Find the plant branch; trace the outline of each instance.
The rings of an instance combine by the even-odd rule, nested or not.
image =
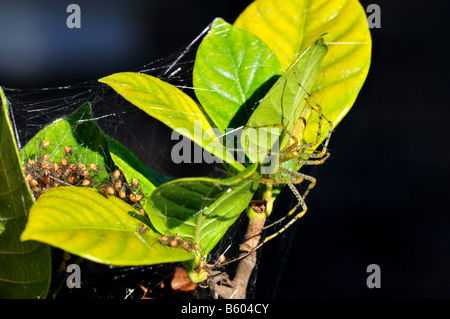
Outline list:
[[[245,236],[246,240],[240,245],[241,256],[245,256],[239,262],[233,279],[230,283],[228,276],[218,278],[214,281],[213,288],[215,294],[225,299],[245,299],[249,280],[257,261],[257,251],[254,250],[258,245],[260,241],[262,231],[267,217],[266,210],[268,200],[270,203],[270,193],[268,198],[267,196],[264,201],[254,201],[247,209],[247,214],[249,217],[249,222]],[[222,280],[225,284],[219,284],[217,283]]]

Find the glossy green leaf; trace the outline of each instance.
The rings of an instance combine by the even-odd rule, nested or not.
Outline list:
[[[90,103],[85,103],[79,109],[69,116],[58,120],[46,126],[31,139],[20,152],[24,164],[29,159],[35,159],[45,152],[50,154],[49,161],[59,162],[59,159],[64,156],[64,146],[69,146],[73,154],[73,158],[87,166],[92,163],[96,164],[100,169],[99,179],[103,179],[108,176],[108,172],[114,168],[114,163],[109,152],[108,145],[108,139],[95,122],[92,117],[92,111]],[[49,141],[50,145],[44,150],[40,150],[39,145],[44,141]]]
[[[160,186],[153,192],[146,208],[152,224],[159,232],[177,235],[200,245],[202,255],[206,255],[211,251],[227,230],[236,220],[248,204],[256,190],[253,180],[246,179],[251,176],[254,178],[258,177],[256,171],[257,165],[252,165],[239,175],[225,179],[201,178],[183,178],[171,181]]]
[[[336,126],[347,113],[353,104],[366,78],[369,69],[371,58],[371,38],[364,9],[357,0],[257,0],[248,6],[237,19],[234,25],[245,29],[253,33],[267,43],[276,54],[285,70],[295,60],[312,41],[322,34],[327,33],[325,40],[330,50],[323,61],[316,83],[310,92],[323,108],[325,116]],[[311,139],[317,132],[307,129],[305,133],[306,139]],[[317,118],[312,118],[311,122],[317,122]]]
[[[186,94],[177,88],[157,78],[144,74],[138,73],[125,72],[114,74],[103,78],[98,81],[108,84],[119,94],[127,100],[151,116],[159,120],[180,134],[187,137],[220,159],[227,162],[239,171],[243,170],[243,166],[239,163],[235,161],[228,161],[232,156],[224,147],[219,137],[222,135],[219,129],[212,127],[210,122],[201,108]]]
[[[9,117],[9,105],[1,87],[0,94],[2,102],[2,109],[0,113],[0,219],[0,299],[11,298],[27,299],[36,298],[45,298],[48,292],[51,276],[51,261],[50,250],[48,246],[37,242],[20,242],[20,235],[25,227],[28,217],[28,212],[33,202],[32,196],[26,182],[21,166],[17,147]]]
[[[300,82],[308,92],[315,82],[316,77],[319,71],[322,60],[327,52],[327,46],[323,43],[323,39],[319,39],[306,49],[303,53],[293,64],[280,78],[266,95],[252,115],[247,124],[250,128],[245,129],[242,138],[242,143],[248,151],[248,155],[251,161],[262,163],[273,146],[276,143],[274,151],[277,152],[286,145],[290,137],[287,133],[271,125],[282,124],[289,132],[293,132],[298,121],[302,119],[302,114],[305,110],[307,94],[299,85]],[[256,129],[255,128],[269,125],[270,126]],[[282,139],[278,139],[281,133]]]
[[[31,208],[28,225],[22,235],[22,240],[37,240],[57,247],[90,260],[101,263],[115,265],[144,265],[178,261],[185,261],[193,258],[193,255],[181,248],[174,248],[165,246],[160,243],[161,235],[150,228],[143,234],[139,230],[143,223],[133,216],[139,214],[132,207],[116,197],[108,197],[91,188],[71,187],[60,187],[52,189],[41,196]]]
[[[203,40],[198,48],[193,72],[193,80],[196,96],[217,127],[224,133],[227,128],[236,128],[245,124],[259,101],[267,92],[282,72],[281,66],[274,52],[262,41],[250,32],[233,26],[218,17],[213,22],[210,30]]]

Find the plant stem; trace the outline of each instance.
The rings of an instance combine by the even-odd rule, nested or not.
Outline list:
[[[272,196],[272,187],[267,184],[262,196],[263,200],[255,201],[255,204],[251,205],[247,208],[247,215],[249,218],[249,222],[245,236],[246,240],[240,245],[240,249],[245,257],[239,261],[232,283],[234,287],[228,286],[218,286],[216,290],[217,294],[226,299],[245,299],[249,280],[257,261],[257,251],[253,251],[260,241],[261,235],[267,216],[271,213],[273,201]]]
[[[233,282],[237,287],[237,292],[233,298],[236,299],[245,299],[246,297],[247,285],[254,268],[256,264],[257,258],[257,251],[254,251],[240,261],[237,267],[235,275]],[[255,218],[249,219],[249,222],[247,230],[246,235],[247,240],[240,245],[240,250],[245,254],[246,254],[253,250],[259,243],[261,237],[260,235],[265,223],[266,218],[264,213],[254,213],[261,218]],[[249,206],[249,210],[253,210],[253,208]]]

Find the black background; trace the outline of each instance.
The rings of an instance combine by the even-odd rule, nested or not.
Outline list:
[[[254,293],[257,298],[450,298],[450,293],[450,217],[447,198],[449,175],[448,123],[449,119],[448,58],[449,54],[447,16],[450,12],[441,1],[377,1],[381,9],[381,29],[372,29],[373,47],[372,62],[368,77],[352,109],[335,131],[331,143],[332,158],[315,173],[319,181],[310,198],[308,214],[284,236],[267,244],[262,251]],[[65,27],[67,5],[74,1],[30,1],[0,1],[0,85],[10,88],[37,88],[67,85],[96,79],[117,72],[130,70],[170,55],[189,44],[216,16],[232,22],[251,1],[94,1],[76,1],[82,12],[82,29],[70,30]],[[381,289],[370,289],[366,286],[367,268],[371,263],[381,266]],[[286,192],[279,201],[292,202],[292,195]],[[373,2],[361,1],[364,8]]]

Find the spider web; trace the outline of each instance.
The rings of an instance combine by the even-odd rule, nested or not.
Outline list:
[[[34,89],[19,89],[3,87],[4,91],[10,103],[10,115],[19,148],[23,147],[43,128],[53,122],[71,114],[83,104],[89,101],[92,105],[93,119],[100,127],[104,133],[114,138],[130,149],[149,169],[163,174],[172,178],[190,176],[206,176],[217,177],[222,174],[216,170],[216,164],[173,163],[170,157],[172,146],[179,141],[171,139],[172,130],[148,115],[124,99],[108,86],[94,80],[65,86]],[[88,295],[96,298],[101,297],[139,298],[146,295],[146,291],[157,289],[173,274],[174,265],[168,265],[141,267],[113,267],[100,265],[87,261],[83,261],[84,266],[83,273],[88,274],[87,283]],[[192,81],[192,74],[197,47],[209,29],[208,26],[187,46],[169,56],[147,64],[139,68],[128,71],[143,73],[154,76],[175,86],[195,99]],[[244,213],[227,233],[211,255],[213,259],[208,262],[213,264],[222,253],[227,252],[227,258],[237,257],[239,253],[239,245],[244,236],[246,219]],[[111,291],[100,297],[95,284],[105,280],[105,276],[113,282]],[[249,298],[255,293],[257,266],[249,283]],[[193,293],[186,293],[186,297],[201,298],[209,293],[202,291]],[[124,288],[117,284],[127,280]],[[225,270],[234,270],[234,264]],[[193,148],[200,147],[192,143]]]

